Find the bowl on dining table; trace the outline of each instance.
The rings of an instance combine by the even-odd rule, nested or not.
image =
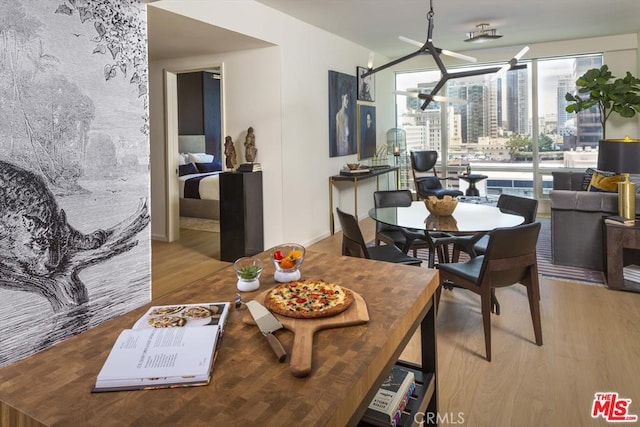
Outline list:
[[[458,203],[457,199],[449,195],[445,195],[441,199],[434,196],[428,196],[424,201],[426,207],[429,212],[434,215],[441,216],[448,216],[452,215]]]
[[[346,165],[349,170],[355,170],[359,169],[360,165],[360,163],[347,163]]]
[[[294,243],[286,243],[272,248],[270,252],[270,258],[275,268],[274,279],[279,282],[287,282],[297,280],[301,278],[300,267],[304,260],[306,250],[304,246]]]

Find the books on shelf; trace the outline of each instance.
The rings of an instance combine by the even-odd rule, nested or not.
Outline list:
[[[207,385],[210,380],[217,350],[222,337],[230,308],[230,302],[220,303],[188,304],[151,307],[130,329],[123,330],[118,337],[97,377],[93,392],[102,392]]]
[[[241,163],[236,170],[238,172],[252,172],[261,171],[261,164],[259,163]]]
[[[635,219],[623,218],[625,217],[617,216],[608,216],[604,219],[605,223],[607,223],[617,225],[622,225],[631,226],[635,225]]]
[[[415,389],[415,377],[413,372],[398,366],[394,366],[390,374],[380,387],[378,391],[366,410],[362,420],[368,423],[376,425],[396,427],[409,400]]]

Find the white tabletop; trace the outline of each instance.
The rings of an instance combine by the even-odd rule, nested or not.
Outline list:
[[[486,232],[503,227],[511,227],[522,224],[525,219],[521,216],[501,212],[499,208],[490,205],[467,203],[458,203],[451,216],[436,216],[429,213],[423,201],[414,201],[410,207],[373,208],[369,212],[369,216],[378,221],[391,225],[423,230],[467,233]]]

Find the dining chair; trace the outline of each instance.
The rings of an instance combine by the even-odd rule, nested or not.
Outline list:
[[[424,231],[418,230],[413,230],[376,221],[376,232],[375,243],[377,247],[381,241],[389,245],[393,245],[397,246],[406,254],[409,250],[413,250],[413,257],[417,257],[417,249],[428,249],[428,264],[431,269],[435,264],[435,258],[437,254],[439,262],[450,262],[449,249],[449,243],[453,241],[453,235],[443,232],[428,232],[427,236]],[[413,201],[413,196],[409,190],[380,190],[374,192],[374,208],[395,207],[410,207]]]
[[[501,194],[498,199],[496,206],[503,212],[518,215],[524,217],[524,224],[534,223],[537,215],[538,201],[535,199],[505,194]],[[466,252],[472,257],[478,255],[485,254],[489,238],[489,235],[485,235],[477,241],[473,243],[473,236],[466,235],[464,236],[458,236],[453,245],[452,259],[453,263],[458,261],[460,252]]]
[[[435,196],[442,199],[446,194],[455,197],[462,196],[464,192],[457,190],[444,188],[441,181],[447,180],[451,178],[442,178],[438,177],[435,168],[439,152],[431,150],[418,150],[416,151],[410,151],[410,157],[414,182],[418,199],[424,199],[430,196]]]
[[[408,253],[409,249],[413,251],[413,256],[416,257],[418,249],[429,249],[431,244],[425,239],[425,235],[423,231],[417,231],[394,225],[386,224],[380,221],[376,221],[376,228],[375,243],[377,247],[382,242],[399,247],[404,253]],[[374,208],[399,207],[409,207],[413,201],[413,196],[409,190],[380,190],[374,192]]]
[[[395,245],[386,245],[367,247],[356,218],[352,215],[342,211],[338,207],[336,210],[343,234],[342,243],[342,255],[370,259],[395,263],[419,266],[422,262],[421,259],[409,256]]]
[[[436,292],[436,307],[439,307],[440,299],[443,285],[447,284],[451,286],[470,290],[480,296],[485,341],[486,359],[491,362],[491,324],[492,290],[513,285],[520,283],[526,287],[529,304],[533,325],[536,345],[542,346],[542,334],[539,301],[540,301],[536,251],[536,246],[541,226],[539,222],[535,222],[508,228],[498,228],[491,233],[485,254],[475,257],[463,262],[438,264],[440,285]]]

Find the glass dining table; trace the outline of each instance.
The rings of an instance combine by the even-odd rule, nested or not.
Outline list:
[[[369,210],[369,216],[376,221],[389,225],[424,231],[427,241],[432,241],[429,232],[440,232],[449,233],[453,236],[464,235],[468,237],[458,239],[454,242],[460,246],[472,257],[476,255],[472,246],[486,234],[497,228],[517,226],[524,223],[525,217],[501,211],[498,207],[486,204],[458,203],[451,216],[438,216],[429,213],[423,201],[413,201],[410,207],[397,207],[373,208]]]
[[[426,240],[431,243],[431,250],[435,250],[433,240],[430,236],[430,232],[443,232],[452,234],[452,240],[440,237],[446,244],[453,243],[462,247],[464,251],[472,257],[477,256],[473,248],[476,242],[496,228],[511,227],[523,224],[526,219],[522,216],[501,211],[498,207],[486,204],[458,203],[451,216],[439,216],[431,214],[426,208],[424,201],[413,201],[410,207],[397,207],[373,208],[369,210],[369,216],[376,221],[389,225],[424,231]],[[500,314],[500,305],[492,290],[492,312]]]

